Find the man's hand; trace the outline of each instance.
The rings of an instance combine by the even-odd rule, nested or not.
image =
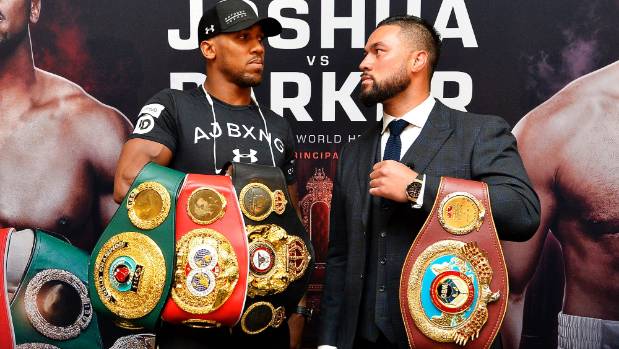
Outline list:
[[[372,195],[403,203],[409,201],[406,192],[406,187],[416,178],[418,174],[407,166],[399,162],[392,160],[387,160],[376,163],[373,167],[373,171],[370,173],[369,192]]]

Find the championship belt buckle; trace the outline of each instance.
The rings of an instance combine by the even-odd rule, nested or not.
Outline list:
[[[252,335],[260,333],[267,329],[268,327],[277,328],[282,324],[286,317],[285,312],[285,308],[282,306],[275,308],[270,302],[261,301],[252,304],[246,309],[241,318],[241,328],[243,332]]]
[[[485,214],[484,206],[474,196],[467,192],[454,192],[446,196],[441,202],[439,206],[438,213],[439,222],[444,229],[454,235],[464,235],[480,228],[483,222]]]
[[[192,192],[189,197],[187,207],[187,214],[195,224],[205,225],[210,224],[224,216],[227,202],[223,195],[215,189],[208,187],[200,187]]]
[[[507,307],[507,272],[500,244],[489,207],[490,203],[487,185],[481,182],[443,177],[441,181],[435,202],[427,219],[408,252],[402,270],[399,293],[402,315],[410,347],[452,348],[452,342],[463,347],[475,339],[474,347],[485,347],[493,341],[497,334]]]
[[[311,258],[308,250],[303,240],[296,236],[288,235],[284,229],[274,224],[264,225],[246,225],[249,243],[249,250],[250,272],[248,282],[249,286],[248,295],[250,297],[271,295],[283,292],[292,282],[302,277],[307,269]]]
[[[227,205],[237,202],[235,190],[230,177],[215,175],[187,174],[178,194],[175,228],[176,245],[172,287],[162,313],[162,319],[167,322],[198,328],[233,326],[237,324],[242,315],[247,286],[247,239],[239,205]]]
[[[63,341],[78,337],[89,325],[93,316],[93,311],[88,294],[87,288],[81,280],[73,274],[67,271],[58,269],[47,269],[39,272],[28,282],[24,298],[26,315],[33,327],[40,333],[46,337],[54,340]],[[51,316],[50,309],[46,305],[59,301],[58,297],[62,298],[64,306],[62,310],[64,316]]]
[[[170,194],[162,184],[154,181],[148,181],[140,184],[128,193],[126,205],[128,210],[128,216],[131,222],[137,227],[141,229],[150,230],[159,226],[168,216],[171,204]]]
[[[158,245],[149,237],[143,234],[135,232],[126,232],[114,236],[106,242],[100,250],[94,262],[95,288],[103,304],[113,313],[124,319],[136,319],[147,315],[158,303],[162,294],[166,278],[166,271],[164,257]],[[136,328],[128,321],[117,321],[118,326],[129,328]]]
[[[283,191],[278,189],[272,192],[265,184],[255,182],[251,182],[243,187],[239,195],[239,202],[242,212],[249,218],[256,221],[261,221],[268,217],[271,212],[274,212],[281,216],[284,213],[287,203],[286,197]]]
[[[466,243],[453,240],[444,240],[432,244],[422,252],[415,262],[408,282],[411,286],[406,295],[411,306],[411,313],[418,329],[428,337],[439,342],[452,342],[464,346],[468,340],[477,338],[488,317],[487,304],[499,299],[500,293],[491,291],[490,284],[492,277],[492,269],[486,256],[486,252],[479,248],[475,242]]]
[[[174,287],[172,289],[172,298],[181,309],[192,314],[208,314],[222,306],[232,294],[239,278],[239,268],[236,255],[232,246],[224,235],[212,229],[203,228],[190,231],[179,240],[177,250],[177,258]],[[189,325],[198,325],[196,322]],[[201,320],[199,324],[204,324]]]
[[[88,265],[88,255],[70,244],[40,230],[25,229],[11,234],[7,252],[6,268],[11,271],[12,276],[9,276],[9,285],[18,286],[10,303],[12,330],[18,348],[102,348],[96,315],[90,299],[86,278]]]

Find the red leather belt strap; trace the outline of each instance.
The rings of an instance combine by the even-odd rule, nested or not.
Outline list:
[[[1,286],[0,295],[0,348],[12,349],[14,346],[14,339],[9,300],[8,295],[6,275],[6,271],[8,252],[8,243],[10,236],[14,229],[10,228],[0,229],[0,263],[2,263],[0,267],[0,288]]]
[[[230,177],[226,176],[188,174],[182,187],[178,198],[176,214],[176,243],[177,263],[182,258],[178,256],[181,247],[179,243],[187,234],[191,234],[198,229],[208,229],[217,232],[212,234],[221,234],[227,241],[224,245],[232,247],[238,268],[238,278],[229,297],[216,309],[207,313],[185,311],[173,300],[173,292],[179,287],[178,274],[184,268],[189,273],[191,267],[177,265],[172,285],[172,292],[163,310],[162,317],[165,321],[173,323],[184,323],[191,326],[234,326],[240,319],[244,305],[247,289],[248,263],[248,247],[244,224],[235,191]],[[223,255],[219,255],[217,265],[208,268],[218,274],[224,273]],[[225,207],[221,215],[213,215],[211,209],[217,210],[225,200]],[[191,196],[201,189],[205,191],[202,196]],[[222,195],[224,200],[220,199],[216,192]],[[219,292],[215,289],[207,292]],[[204,284],[197,284],[199,288]],[[202,209],[205,211],[195,212]]]

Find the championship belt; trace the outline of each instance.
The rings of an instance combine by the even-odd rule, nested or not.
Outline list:
[[[410,347],[423,348],[489,348],[500,328],[507,306],[508,286],[507,271],[492,215],[487,184],[480,182],[442,177],[437,197],[430,214],[407,254],[401,277],[399,294],[401,310]]]
[[[16,349],[37,348],[51,349],[56,348],[70,349],[93,348],[103,348],[96,318],[89,298],[87,282],[88,265],[89,259],[87,254],[73,246],[41,231],[33,232],[28,230],[10,233],[10,244],[9,257],[15,247],[13,242],[26,234],[34,234],[29,247],[30,259],[10,306],[15,339]],[[8,270],[15,268],[9,265]],[[3,232],[2,240],[6,238]]]
[[[7,268],[8,243],[11,235],[15,230],[11,228],[0,229],[0,309],[0,348],[13,349],[15,344],[10,308],[10,301],[7,288],[7,282],[6,278]]]
[[[150,162],[140,172],[94,248],[89,269],[90,292],[95,310],[113,318],[118,326],[126,328],[141,328],[154,329],[159,318],[170,288],[173,274],[174,256],[174,220],[177,192],[186,175],[182,173]]]
[[[182,323],[193,327],[234,326],[241,317],[247,289],[248,257],[247,241],[243,220],[234,188],[229,176],[188,174],[179,194],[176,216],[176,267],[170,295],[162,314],[162,320],[173,323]]]
[[[279,168],[267,166],[231,163],[233,182],[238,194],[240,208],[244,215],[245,219],[249,249],[248,297],[245,310],[241,319],[241,330],[248,334],[257,334],[270,327],[278,327],[286,317],[286,310],[290,313],[297,305],[307,289],[313,267],[313,248],[306,232],[291,202],[283,174]]]

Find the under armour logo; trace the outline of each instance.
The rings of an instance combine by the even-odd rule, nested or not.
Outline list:
[[[205,27],[205,35],[209,35],[208,34],[215,31],[214,25],[209,26],[211,27]]]
[[[258,161],[258,159],[255,155],[257,154],[257,151],[253,149],[249,149],[249,154],[241,154],[239,149],[235,149],[231,152],[235,155],[233,159],[234,162],[244,162],[240,160],[243,159],[249,159],[249,163],[253,163]]]

